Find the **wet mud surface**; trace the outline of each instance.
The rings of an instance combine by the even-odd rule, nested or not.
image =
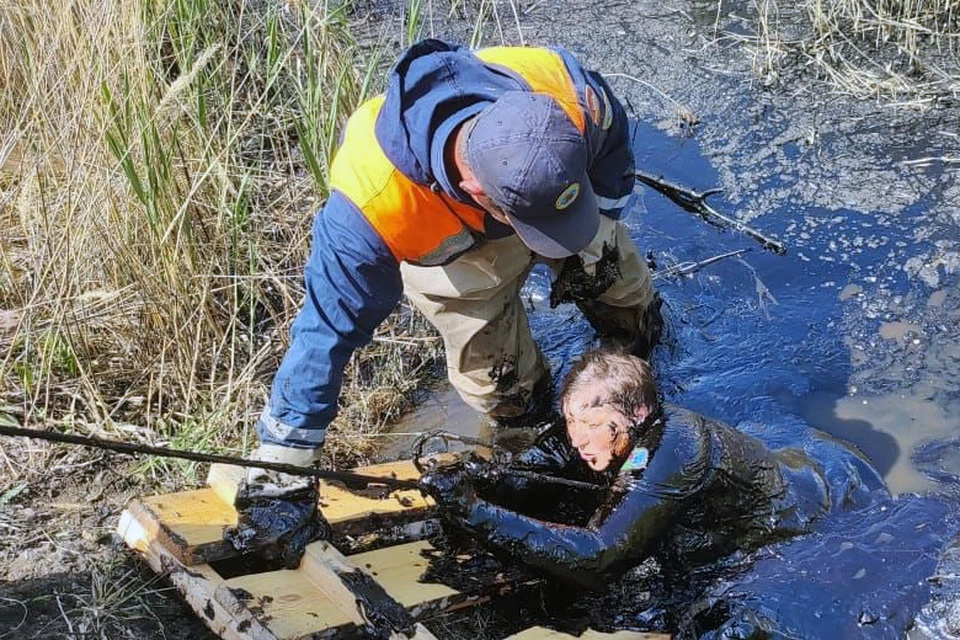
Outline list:
[[[787,245],[787,256],[776,256],[742,235],[715,230],[650,189],[640,188],[625,221],[642,252],[651,251],[661,270],[747,247],[751,252],[710,265],[690,277],[658,276],[668,331],[652,359],[666,400],[751,430],[801,421],[855,444],[869,456],[894,493],[940,494],[954,513],[960,468],[956,437],[960,436],[960,249],[960,170],[922,158],[949,156],[960,148],[958,111],[925,112],[853,101],[795,73],[776,89],[761,88],[752,75],[749,55],[731,40],[716,40],[724,31],[747,32],[750,4],[702,2],[569,2],[560,9],[536,8],[522,32],[527,42],[558,42],[604,73],[637,119],[634,138],[638,169],[699,191],[720,186],[725,192],[710,198],[711,205]],[[570,362],[593,343],[593,332],[573,304],[550,310],[550,274],[535,270],[523,292],[534,332],[560,379]],[[934,589],[912,593],[911,611],[922,610],[910,637],[956,637],[958,588],[956,579],[939,580]],[[443,390],[397,429],[413,431],[432,422],[468,432],[476,422],[448,390]],[[912,549],[928,563],[923,567],[902,565],[903,573],[917,576],[932,567],[954,533],[947,527],[931,534],[926,550]],[[676,106],[645,84],[615,74],[628,74],[655,86],[698,116],[694,127],[678,117]],[[650,587],[641,580],[619,601],[623,614],[635,610]],[[902,597],[895,583],[870,595],[873,608]],[[940,557],[939,576],[957,575],[956,553]],[[903,618],[874,636],[896,637],[912,624]],[[922,501],[912,513],[918,522],[940,517]],[[865,556],[881,562],[884,549],[867,546]],[[775,605],[777,594],[770,581],[769,601]],[[896,505],[911,504],[907,494]]]
[[[752,75],[750,54],[722,32],[748,33],[751,3],[702,1],[572,1],[524,4],[518,18],[525,43],[559,43],[603,73],[636,119],[635,140],[638,168],[699,190],[720,186],[726,191],[709,202],[788,246],[784,258],[761,250],[746,237],[717,231],[649,189],[640,189],[625,220],[642,252],[652,251],[661,269],[747,247],[754,249],[740,258],[722,260],[689,277],[657,277],[668,327],[652,359],[667,400],[736,425],[779,424],[788,415],[861,446],[896,492],[939,494],[950,505],[960,473],[960,289],[960,171],[924,158],[958,154],[960,117],[956,109],[924,113],[854,101],[796,74],[774,89],[763,89]],[[123,466],[104,464],[106,478],[85,472],[53,473],[41,487],[16,497],[0,511],[0,638],[126,637],[188,639],[213,637],[162,580],[158,582],[110,537],[125,500],[145,489],[122,484]],[[637,613],[648,610],[666,590],[656,585],[656,566],[644,565],[602,594],[576,598],[560,589],[528,598],[511,598],[469,616],[445,616],[429,625],[446,638],[503,638],[519,620],[607,628],[646,626]],[[550,309],[548,273],[535,270],[523,292],[533,328],[559,379],[569,363],[592,344],[593,332],[572,303]],[[910,638],[960,638],[960,546],[937,557],[923,602],[909,601],[922,610]],[[475,434],[479,419],[442,387],[397,430],[416,432],[435,425]],[[396,48],[403,3],[379,0],[359,3],[358,26],[379,47]],[[469,41],[474,13],[462,20],[439,4],[429,15],[422,34]],[[944,528],[924,536],[923,562],[901,566],[923,574],[936,549],[950,545]],[[819,540],[799,541],[799,546],[772,551],[795,554],[798,571],[818,561]],[[507,43],[521,41],[509,5],[500,2],[500,28]],[[893,581],[889,590],[874,592],[866,626],[882,602],[905,602]],[[867,564],[884,556],[877,538],[855,540]],[[747,588],[738,601],[714,590],[714,612],[752,602]],[[757,579],[781,585],[783,564],[761,564]],[[832,561],[845,567],[843,532],[831,531]],[[942,513],[919,503],[919,520]],[[498,43],[501,34],[491,26],[483,44]],[[396,438],[387,454],[402,453],[405,439]],[[664,92],[696,117],[683,118]]]

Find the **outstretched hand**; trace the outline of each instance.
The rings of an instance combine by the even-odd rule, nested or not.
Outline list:
[[[466,463],[460,462],[439,467],[423,475],[420,480],[420,486],[423,493],[431,497],[437,504],[440,510],[454,516],[467,516],[477,500],[475,481],[481,471],[480,463],[471,461]]]

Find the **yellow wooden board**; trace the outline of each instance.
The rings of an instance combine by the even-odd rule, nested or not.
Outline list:
[[[422,552],[433,548],[427,541],[419,541],[349,556],[349,560],[355,565],[363,568],[375,578],[393,598],[408,608],[414,607],[423,608],[430,604],[445,601],[450,602],[453,598],[461,596],[459,592],[443,584],[418,582],[427,567],[428,560],[422,556]]]
[[[592,630],[587,630],[583,634],[576,636],[543,627],[532,627],[519,633],[510,636],[505,640],[556,640],[574,638],[581,640],[670,640],[671,636],[667,634],[628,631],[620,631],[609,633],[604,633]]]
[[[128,509],[122,513],[117,532],[129,547],[139,552],[155,572],[165,575],[183,596],[189,605],[212,631],[225,640],[280,640],[261,623],[229,589],[223,588],[223,580],[209,565],[203,564],[187,568],[165,548],[158,538],[146,530],[133,512]]]
[[[324,630],[334,631],[348,625],[364,623],[356,609],[344,611],[331,601],[303,572],[296,570],[281,570],[266,573],[234,577],[224,582],[229,588],[236,590],[241,589],[245,592],[243,596],[246,606],[257,611],[257,616],[279,639],[297,639]]]
[[[423,497],[418,489],[391,491],[373,488],[362,491],[353,491],[335,483],[321,482],[319,503],[324,516],[331,525],[348,525],[354,521],[362,521],[377,515],[392,515],[413,510],[425,511],[433,502]],[[226,503],[233,504],[237,485],[245,472],[241,467],[213,464],[208,475],[207,483]],[[420,474],[411,461],[405,460],[355,468],[355,472],[366,475],[409,480],[418,479]]]
[[[356,635],[357,626],[366,623],[357,596],[341,578],[341,574],[362,571],[325,541],[310,544],[298,570],[280,570],[223,578],[209,563],[186,567],[169,552],[161,541],[142,526],[135,513],[128,510],[122,515],[118,530],[127,545],[141,553],[156,572],[166,574],[203,622],[220,637],[229,640],[316,640]],[[412,638],[400,632],[389,635],[395,640],[437,640],[426,628],[417,623]]]
[[[155,538],[184,564],[199,564],[236,554],[231,545],[222,539],[225,528],[236,524],[237,517],[233,506],[223,502],[211,488],[149,497],[132,501],[125,512],[137,520],[146,533]]]
[[[140,522],[141,527],[151,535],[156,536],[168,550],[186,565],[206,563],[238,555],[234,548],[223,540],[224,529],[236,524],[237,518],[233,503],[237,483],[242,476],[243,468],[224,465],[211,465],[208,488],[149,497],[133,501],[128,508]],[[405,541],[418,536],[422,531],[414,525],[430,517],[432,503],[415,490],[391,491],[373,488],[358,492],[349,490],[342,486],[322,483],[320,494],[321,511],[331,525],[336,540],[344,542],[348,550],[371,547],[394,541]],[[366,474],[407,479],[416,478],[418,473],[410,461],[364,467],[356,471]]]

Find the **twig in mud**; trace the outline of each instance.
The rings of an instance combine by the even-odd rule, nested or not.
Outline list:
[[[381,433],[354,433],[350,434],[342,433],[333,433],[327,436],[328,438],[339,439],[367,439],[402,437],[418,437],[423,435],[427,432],[383,432]]]
[[[960,164],[960,156],[950,156],[934,156],[902,161],[900,164],[904,166],[915,167],[928,167],[937,162],[943,163],[945,165]]]
[[[538,1],[533,3],[527,7],[521,9],[521,13],[525,16],[529,15],[536,10],[540,6],[541,2]]]
[[[654,280],[662,277],[687,275],[691,275],[704,267],[727,258],[740,256],[749,251],[749,248],[745,248],[716,255],[701,261],[695,262],[691,261],[683,262],[673,265],[665,270],[656,272],[652,276]]]
[[[514,0],[510,0],[510,6],[513,13],[514,18],[518,34],[519,40],[521,46],[526,46],[526,44],[522,31],[519,14]]]
[[[754,279],[756,292],[758,296],[758,306],[762,311],[766,319],[769,320],[770,316],[766,306],[765,300],[768,300],[775,305],[779,304],[777,300],[770,291],[768,287],[763,283],[756,271],[751,265],[744,260],[740,259],[738,261],[742,263],[751,273]]]
[[[649,82],[631,75],[623,73],[601,73],[606,78],[624,78],[633,81],[649,88],[671,103],[675,107],[678,119],[680,123],[692,127],[699,123],[699,117],[688,107],[675,99],[658,87]]]
[[[671,183],[658,176],[650,175],[638,170],[634,173],[642,183],[648,185],[667,197],[685,210],[697,214],[705,221],[720,228],[731,228],[747,235],[760,243],[762,247],[780,255],[785,255],[787,250],[783,244],[766,236],[738,220],[729,217],[719,213],[706,202],[706,197],[724,191],[719,188],[709,189],[702,192],[697,192]]]
[[[60,594],[56,594],[56,601],[61,615],[66,623],[68,629],[71,637],[75,637],[75,633],[72,622],[66,614],[62,605]]]
[[[14,637],[15,632],[20,629],[26,621],[29,615],[29,610],[25,603],[22,601],[10,598],[0,596],[0,602],[12,603],[20,606],[23,610],[23,615],[20,621],[12,628],[3,633],[0,633],[0,639],[10,637]]]

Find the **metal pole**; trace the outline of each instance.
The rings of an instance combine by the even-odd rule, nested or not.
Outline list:
[[[184,459],[198,462],[219,463],[243,467],[261,468],[299,476],[312,477],[343,482],[350,487],[364,487],[374,483],[395,488],[413,489],[418,487],[417,480],[403,480],[390,477],[372,476],[350,472],[318,469],[281,463],[251,460],[237,457],[135,444],[92,437],[71,435],[55,432],[0,425],[0,435],[31,438],[114,451],[130,455],[144,454],[162,457]]]

